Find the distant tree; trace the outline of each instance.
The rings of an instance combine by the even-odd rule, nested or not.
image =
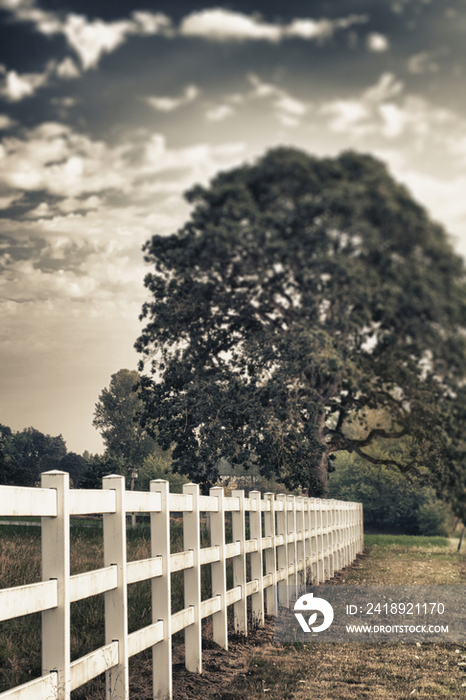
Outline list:
[[[73,452],[69,452],[61,459],[58,465],[58,469],[69,473],[71,481],[73,487],[78,487],[82,475],[87,468],[89,462],[83,457]]]
[[[182,486],[189,481],[185,476],[178,473],[174,473],[171,466],[171,458],[170,451],[164,452],[159,446],[158,450],[154,450],[144,461],[140,468],[138,468],[138,488],[142,490],[149,490],[150,486],[150,481],[156,479],[162,479],[168,481],[170,485],[170,492],[175,493],[182,493]]]
[[[4,463],[1,475],[1,483],[13,485],[33,486],[39,481],[41,472],[59,468],[60,461],[66,456],[66,445],[61,435],[54,437],[46,435],[31,427],[15,433],[2,425],[2,434],[4,458]]]
[[[11,436],[11,429],[6,426],[0,425],[0,484],[8,484],[8,472],[6,459],[5,454],[5,442],[8,437]]]
[[[108,455],[121,456],[129,466],[138,466],[154,447],[155,443],[138,421],[138,417],[142,409],[142,405],[139,388],[139,375],[137,371],[122,369],[111,376],[109,387],[102,390],[95,407],[93,425],[100,430]]]
[[[393,181],[383,164],[372,157],[348,152],[337,158],[318,159],[291,148],[277,148],[255,163],[218,175],[208,188],[196,187],[185,195],[194,206],[189,222],[172,236],[155,236],[145,245],[146,261],[155,266],[144,282],[152,297],[141,310],[147,324],[135,346],[143,358],[140,365],[145,412],[141,423],[167,448],[174,443],[173,468],[206,485],[217,478],[219,461],[223,456],[233,465],[258,465],[263,475],[274,475],[290,487],[307,487],[311,495],[325,495],[330,462],[338,451],[353,452],[374,465],[392,466],[407,474],[426,469],[442,484],[450,468],[448,447],[454,438],[451,421],[456,392],[465,378],[466,287],[463,260],[454,253],[443,228],[431,221],[405,188]],[[374,456],[369,449],[374,440],[402,438],[410,436],[410,450],[399,458]],[[366,409],[380,409],[384,422],[370,430],[366,421]],[[351,437],[347,426],[357,420],[365,430],[360,437]]]
[[[358,455],[340,452],[335,462],[336,469],[330,474],[328,496],[336,499],[363,503],[365,528],[374,529],[380,532],[419,535],[448,535],[448,525],[452,518],[451,510],[446,503],[437,498],[433,486],[414,477],[407,479],[396,467],[372,464]],[[372,453],[382,460],[390,461],[406,448],[400,439],[398,446],[391,441],[383,447],[376,445],[372,446]]]
[[[127,464],[123,457],[108,454],[103,456],[95,455],[90,458],[81,476],[79,484],[80,488],[98,489],[102,487],[102,478],[107,475],[114,474],[125,476],[127,475]]]

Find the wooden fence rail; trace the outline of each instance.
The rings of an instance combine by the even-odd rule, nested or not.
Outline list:
[[[70,490],[68,473],[53,471],[42,474],[41,488],[0,486],[0,516],[42,516],[42,582],[0,591],[0,621],[36,612],[42,612],[42,676],[1,694],[0,700],[66,700],[72,691],[102,673],[106,672],[107,700],[128,700],[128,658],[150,647],[153,655],[153,698],[171,698],[172,692],[171,636],[185,629],[185,664],[189,671],[202,673],[201,620],[211,615],[214,642],[228,649],[227,608],[233,605],[235,632],[244,634],[248,632],[247,598],[251,597],[252,625],[263,625],[265,606],[272,615],[280,604],[287,604],[288,586],[301,586],[308,580],[321,583],[352,562],[363,547],[362,504],[267,493],[262,500],[260,492],[234,491],[231,497],[226,497],[222,488],[212,488],[209,496],[200,495],[198,484],[185,484],[183,494],[170,494],[168,481],[152,480],[149,492],[126,491],[123,476],[104,476],[102,490]],[[105,645],[80,659],[70,662],[70,603],[101,593],[105,595]],[[70,577],[70,516],[103,513],[104,568]],[[127,584],[149,579],[152,587],[152,623],[136,632],[128,634]],[[141,561],[126,562],[126,513],[150,513],[151,557]],[[184,574],[184,609],[171,615],[171,572],[183,570]],[[170,512],[183,513],[183,553],[170,553]],[[201,600],[201,565],[211,565],[212,598]],[[200,513],[209,513],[211,546],[200,548]],[[225,515],[229,511],[232,515],[232,543],[225,542]],[[233,561],[233,588],[227,590],[226,561]],[[247,576],[246,558],[250,554],[250,581]],[[250,539],[246,539],[248,519]]]

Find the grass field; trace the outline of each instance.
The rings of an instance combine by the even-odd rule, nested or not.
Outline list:
[[[377,643],[277,645],[270,642],[254,649],[246,674],[238,679],[224,692],[217,694],[218,700],[257,700],[265,697],[276,700],[354,700],[362,698],[382,698],[386,700],[427,699],[442,698],[453,700],[466,698],[466,645],[427,643],[419,645]],[[366,546],[365,556],[339,574],[329,585],[414,584],[425,585],[466,584],[466,559],[464,553],[457,554],[456,549],[446,538],[370,535],[365,538]]]
[[[0,623],[0,693],[41,675],[41,615],[38,613]],[[41,581],[41,529],[34,526],[0,526],[0,589]],[[71,604],[71,660],[79,658],[104,644],[104,595],[98,595]],[[70,529],[71,575],[103,567],[102,529],[75,526]],[[130,633],[151,623],[151,589],[149,580],[129,585],[128,596],[128,627]],[[150,531],[147,526],[127,530],[127,561],[144,559],[150,557]],[[106,697],[102,678],[90,682],[72,693],[72,700],[96,700]],[[172,574],[172,613],[184,607],[183,571]],[[182,521],[171,523],[171,552],[183,551]],[[135,677],[142,674],[142,669],[147,667],[151,657],[149,651],[129,660]],[[210,567],[203,567],[203,599],[211,596]],[[206,528],[201,528],[201,546],[207,546],[211,543]],[[182,632],[176,636],[175,642],[181,641]]]
[[[240,700],[248,698],[339,700],[354,698],[382,698],[389,700],[415,698],[447,698],[451,700],[466,697],[466,647],[446,644],[332,644],[278,645],[273,642],[273,634],[253,636],[243,645],[236,648],[235,662],[238,669],[222,682],[222,666],[214,659],[217,652],[213,649],[213,672],[209,675],[207,663],[204,677],[191,676],[188,691],[175,680],[175,698],[196,698],[215,697],[221,700]],[[446,538],[368,535],[366,539],[366,555],[336,576],[328,585],[355,584],[466,584],[466,559]],[[40,675],[40,614],[0,623],[0,692]],[[40,529],[35,527],[0,526],[0,588],[40,581]],[[104,618],[103,595],[72,604],[72,660],[104,644]],[[75,527],[71,529],[72,575],[103,566],[101,530]],[[150,583],[144,582],[129,587],[129,623],[130,633],[150,622]],[[130,660],[131,700],[150,699],[150,651]],[[149,557],[149,533],[146,527],[128,531],[128,561]],[[105,696],[103,680],[97,679],[71,694],[72,700],[102,700]],[[183,607],[183,581],[180,573],[173,575],[174,611]],[[172,551],[182,550],[182,527],[180,521],[172,526]],[[204,598],[210,595],[209,567],[204,567]],[[228,656],[223,656],[223,666],[232,669]],[[203,545],[208,545],[208,533],[204,530]]]

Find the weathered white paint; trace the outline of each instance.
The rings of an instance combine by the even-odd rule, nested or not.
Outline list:
[[[129,562],[127,564],[127,584],[129,584],[153,578],[159,577],[163,575],[163,556],[158,556],[149,559]]]
[[[159,480],[152,480],[150,486],[151,492],[160,494],[160,512],[151,513],[151,554],[162,560],[162,567],[161,576],[152,579],[151,591],[152,601],[152,619],[153,623],[161,622],[163,626],[161,642],[152,646],[153,677],[153,694],[155,698],[164,698],[171,700],[172,696],[172,638],[171,593],[171,567],[173,563],[173,555],[170,555],[170,500],[169,485],[167,481]]]
[[[204,619],[205,617],[212,616],[215,618],[215,614],[221,613],[222,609],[222,603],[220,595],[212,598],[201,601],[201,618]]]
[[[128,653],[127,579],[126,558],[126,523],[125,484],[123,476],[111,475],[103,478],[103,489],[114,490],[116,499],[116,508],[115,513],[103,514],[104,563],[106,567],[115,566],[117,573],[117,587],[105,593],[105,641],[107,645],[117,640],[119,645],[119,659],[118,664],[106,671],[107,700],[129,700]]]
[[[276,543],[275,510],[275,497],[273,493],[266,493],[264,497],[264,503],[268,506],[264,514],[264,536],[262,545],[264,553],[264,557],[266,576],[264,576],[264,585],[266,588],[265,599],[268,615],[275,615],[277,610],[276,597],[276,582],[277,584],[276,573],[277,566],[276,557]],[[266,577],[271,576],[270,580]],[[268,583],[266,585],[266,578]]]
[[[194,607],[189,607],[191,608],[184,609],[173,614],[171,618],[172,630],[172,635],[194,624],[195,620]]]
[[[253,541],[256,545],[251,555],[251,578],[258,583],[257,591],[252,596],[252,618],[254,626],[262,626],[264,623],[263,566],[262,535],[261,493],[257,490],[250,493],[250,501],[255,503],[255,508],[250,513],[250,535]]]
[[[156,512],[160,511],[161,505],[161,498],[159,493],[155,492],[148,492],[128,491],[125,496],[126,500],[127,511],[133,513],[143,512],[144,513]]]
[[[185,662],[187,670],[198,673],[202,673],[201,610],[200,612],[201,598],[200,540],[199,513],[199,486],[195,484],[184,484],[183,489],[184,494],[192,496],[192,512],[183,512],[183,538],[185,551],[193,550],[193,567],[184,571],[184,598],[185,608],[192,607],[194,615],[194,623],[185,629]]]
[[[100,594],[117,588],[117,574],[116,565],[71,576],[70,581],[70,602],[74,602],[91,596]]]
[[[41,611],[43,618],[43,677],[0,695],[0,700],[59,700],[100,673],[106,671],[108,699],[124,700],[128,698],[128,658],[151,646],[153,657],[153,697],[165,700],[172,698],[171,661],[171,639],[173,634],[185,629],[187,669],[200,672],[202,668],[201,641],[201,619],[212,615],[214,640],[227,649],[227,607],[234,605],[235,631],[248,634],[246,597],[251,596],[254,624],[263,623],[265,596],[268,614],[276,610],[277,600],[288,590],[281,583],[290,582],[300,588],[309,576],[314,583],[323,581],[354,560],[363,543],[362,508],[360,504],[268,494],[262,499],[258,492],[251,492],[247,499],[241,490],[226,498],[221,488],[211,489],[209,496],[200,496],[196,484],[186,485],[183,494],[169,494],[168,481],[151,481],[151,493],[125,492],[123,476],[104,477],[102,491],[69,490],[68,475],[60,472],[44,473],[41,490],[0,486],[0,514],[42,515],[43,582],[0,591],[0,620]],[[106,646],[71,663],[69,659],[69,603],[100,593],[105,595],[106,624]],[[69,514],[103,513],[104,531],[104,568],[69,577]],[[134,562],[126,562],[126,516],[127,512],[151,512],[151,558]],[[127,585],[144,580],[152,580],[152,624],[129,635],[127,627]],[[171,615],[171,572],[183,570],[185,577],[185,609]],[[183,512],[185,552],[170,553],[170,512]],[[212,573],[212,598],[200,601],[200,565],[210,565]],[[200,548],[200,513],[209,513],[211,547]],[[225,544],[225,512],[232,512],[233,543]],[[233,559],[234,586],[226,591],[226,562]],[[246,553],[251,557],[251,580],[246,579]],[[249,511],[250,539],[245,539],[245,519]]]
[[[40,488],[34,488],[10,486],[8,487],[0,487],[0,512],[1,516],[57,516],[57,502],[56,493],[52,490]]]
[[[36,612],[41,612],[52,608],[56,608],[58,601],[58,588],[56,579],[44,582],[0,590],[0,621],[11,619]]]
[[[170,556],[170,568],[171,572],[174,572],[194,567],[194,554],[193,550],[184,552],[176,553],[172,553]]]
[[[128,656],[130,657],[144,650],[157,644],[163,640],[164,636],[164,630],[163,632],[164,620],[160,620],[150,625],[145,627],[130,634],[128,638]]]
[[[191,495],[187,493],[181,494],[170,494],[169,499],[169,506],[170,512],[188,512],[192,511],[193,505],[193,500]]]
[[[241,551],[241,545],[239,541],[235,542],[234,542],[226,544],[224,549],[225,553],[225,558],[227,559],[235,557],[240,555]]]
[[[238,555],[233,558],[233,588],[239,587],[241,591],[241,598],[234,603],[234,628],[236,633],[247,635],[247,610],[246,587],[246,560],[245,539],[246,535],[245,524],[245,505],[244,491],[240,490],[233,491],[233,497],[237,498],[239,502],[239,510],[232,512],[232,537],[234,542],[239,543],[240,551]]]
[[[218,487],[210,488],[210,494],[213,499],[217,501],[217,510],[212,513],[210,517],[210,529],[212,550],[216,551],[217,557],[212,560],[211,570],[212,582],[212,595],[218,606],[218,610],[212,611],[213,637],[213,641],[223,648],[228,649],[227,613],[226,596],[227,587],[226,582],[225,530],[225,500],[223,488]]]
[[[115,641],[98,649],[79,659],[71,663],[70,667],[71,673],[71,689],[74,690],[100,674],[105,672],[118,664],[118,652],[119,644]]]
[[[57,517],[42,517],[42,578],[45,582],[54,578],[57,582],[57,607],[42,612],[42,675],[47,675],[53,671],[58,671],[58,700],[67,700],[70,695],[71,684],[70,669],[70,538],[69,511],[69,474],[64,472],[50,471],[41,475],[41,486],[56,492]]]
[[[218,546],[211,547],[201,548],[200,553],[200,565],[205,565],[211,563],[220,561],[220,547]]]
[[[72,489],[69,494],[69,505],[70,515],[86,515],[93,514],[114,513],[116,508],[115,494],[113,491],[99,490],[94,490],[88,489],[84,490]]]
[[[58,673],[52,673],[40,677],[22,685],[5,692],[0,695],[3,700],[57,700],[58,696]]]
[[[285,582],[281,574],[288,569],[288,558],[287,533],[286,529],[287,525],[286,496],[280,493],[277,497],[276,507],[277,511],[277,566],[281,576],[277,576],[277,600],[279,605],[288,606],[289,602],[288,592],[288,588],[281,583]]]

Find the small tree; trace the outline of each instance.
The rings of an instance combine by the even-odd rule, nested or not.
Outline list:
[[[138,421],[138,416],[142,407],[140,393],[138,389],[139,381],[138,371],[122,369],[111,376],[109,387],[102,390],[95,407],[93,425],[100,430],[106,449],[109,454],[122,457],[126,462],[128,466],[137,466],[150,452],[154,446],[154,442],[140,425]]]

